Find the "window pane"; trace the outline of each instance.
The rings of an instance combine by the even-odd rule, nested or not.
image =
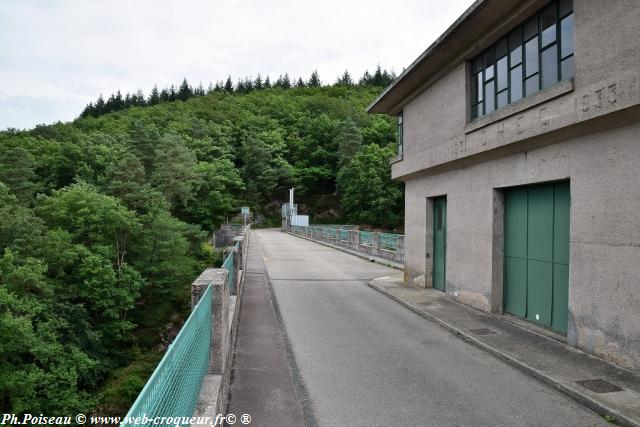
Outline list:
[[[560,17],[562,17],[571,12],[572,12],[573,8],[573,1],[571,0],[560,0],[559,3],[559,9]]]
[[[495,92],[494,85],[494,81],[491,82],[486,84],[485,85],[485,114],[489,114],[491,112],[495,109],[494,104],[494,96]]]
[[[482,73],[478,73],[476,77],[477,87],[477,99],[478,101],[482,101],[483,99],[482,82],[483,84],[482,77]]]
[[[496,43],[495,54],[495,58],[500,58],[506,55],[507,53],[507,40],[505,36],[501,40]]]
[[[523,84],[522,77],[523,79],[522,72],[522,65],[520,65],[515,68],[511,70],[511,79],[510,88],[511,102],[514,102],[522,98],[522,82]]]
[[[545,88],[554,84],[558,81],[557,49],[557,45],[553,45],[542,52],[542,87]]]
[[[485,81],[490,79],[494,77],[494,59],[495,61],[494,55],[493,48],[491,48],[484,52]]]
[[[507,88],[508,82],[508,72],[507,57],[505,56],[498,60],[496,69],[497,75],[497,90],[500,91]]]
[[[482,56],[480,55],[473,59],[471,66],[472,70],[472,74],[475,74],[481,71],[482,69]]]
[[[537,16],[534,16],[525,23],[524,28],[524,39],[525,41],[535,36],[537,36],[538,32],[538,21]]]
[[[527,77],[539,71],[538,56],[538,39],[539,38],[535,37],[525,44],[525,58],[526,75]]]
[[[497,108],[500,108],[508,104],[508,92],[509,91],[505,90],[497,94]]]
[[[490,66],[488,66],[485,70],[485,82],[494,78],[494,66],[492,65]]]
[[[472,106],[471,114],[472,118],[476,118],[482,116],[482,111],[483,103],[480,103]]]
[[[561,61],[561,79],[564,80],[569,79],[574,77],[575,73],[574,56],[571,56]]]
[[[573,13],[565,18],[561,22],[561,57],[563,58],[573,53],[574,51],[574,18]]]
[[[526,95],[529,95],[538,91],[539,91],[539,75],[535,74],[537,75],[532,76],[525,80],[525,85]]]
[[[541,41],[542,47],[546,46],[556,40],[556,15],[555,4],[552,4],[544,10],[541,15]]]
[[[509,39],[509,46],[511,66],[512,67],[521,63],[522,59],[522,29],[518,28],[510,34]]]

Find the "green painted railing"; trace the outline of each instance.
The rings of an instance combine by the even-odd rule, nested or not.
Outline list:
[[[373,241],[373,234],[372,232],[360,231],[359,234],[359,241],[361,245],[372,245]]]
[[[231,251],[223,263],[222,268],[226,269],[228,273],[228,285],[230,289],[234,287],[235,281],[234,256],[235,251]],[[237,250],[239,246],[239,242],[236,242],[235,249]]]
[[[397,251],[398,247],[398,240],[399,236],[396,234],[379,233],[379,244],[382,249],[393,251]]]
[[[121,426],[136,425],[132,420],[138,417],[146,417],[150,419],[157,417],[183,417],[188,419],[194,414],[203,378],[207,371],[209,363],[211,336],[212,287],[208,286],[205,292],[165,354],[129,411]]]
[[[335,228],[337,226],[292,226],[291,230],[295,233],[310,236],[315,235],[324,239],[334,239],[342,241],[349,241],[349,235],[350,229]],[[374,233],[379,236],[379,248],[389,251],[398,251],[398,242],[403,237],[402,235],[387,233],[378,233],[366,231],[358,231],[358,238],[359,244],[366,246],[372,246]],[[351,228],[354,226],[346,226]]]

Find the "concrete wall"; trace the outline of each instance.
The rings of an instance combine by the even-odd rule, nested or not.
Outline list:
[[[484,311],[502,312],[502,205],[501,188],[570,178],[571,191],[569,317],[568,342],[623,365],[640,369],[640,282],[640,130],[640,125],[636,124],[599,134],[591,135],[482,163],[460,170],[453,170],[408,181],[406,189],[406,244],[405,267],[408,275],[416,282],[431,287],[432,237],[433,209],[429,198],[441,195],[447,195],[447,291],[453,298]]]
[[[576,75],[574,80],[562,82],[480,119],[468,123],[466,65],[462,63],[404,106],[404,159],[393,164],[392,175],[406,181],[406,248],[405,261],[407,277],[424,286],[431,287],[432,239],[432,197],[447,195],[447,290],[453,298],[482,310],[500,313],[502,309],[502,188],[565,179],[570,179],[571,193],[569,307],[568,343],[627,367],[640,370],[640,219],[640,40],[637,36],[640,11],[635,1],[606,2],[595,0],[574,1]]]

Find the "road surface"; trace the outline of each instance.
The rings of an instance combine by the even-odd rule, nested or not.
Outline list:
[[[253,409],[252,425],[275,425],[267,412],[288,414],[279,425],[362,426],[443,426],[458,425],[481,426],[576,426],[607,425],[599,416],[565,396],[479,349],[463,342],[438,326],[424,319],[367,286],[368,280],[395,273],[391,269],[309,241],[274,230],[254,231],[251,244],[255,256],[261,256],[266,273],[262,287],[272,286],[272,308],[277,315],[270,317],[272,323],[278,320],[282,335],[276,336],[273,325],[268,333],[281,358],[269,372],[270,376],[280,374],[278,381],[290,384],[277,390],[277,404],[265,409],[265,401],[273,391],[269,377],[253,377],[243,390],[251,389],[254,395],[243,393],[242,381],[233,384],[230,410]],[[238,365],[251,350],[248,346],[257,339],[242,333],[246,312],[243,306],[237,353],[236,377],[244,370],[251,371],[247,357]],[[254,357],[268,350],[254,349]]]

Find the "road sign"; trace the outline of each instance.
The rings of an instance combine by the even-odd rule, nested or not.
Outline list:
[[[241,213],[244,215],[249,214],[249,207],[241,207]]]

